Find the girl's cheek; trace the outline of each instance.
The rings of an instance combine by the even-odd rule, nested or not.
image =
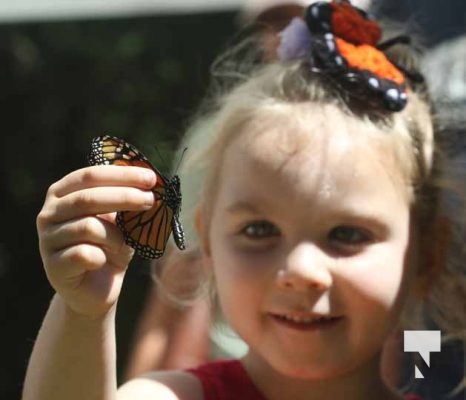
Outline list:
[[[385,307],[390,307],[395,301],[400,291],[403,281],[403,266],[398,263],[392,264],[387,258],[385,262],[381,262],[379,258],[369,258],[350,261],[344,268],[341,264],[335,269],[335,274],[338,275],[338,281],[341,282],[347,291],[373,302],[379,303]]]

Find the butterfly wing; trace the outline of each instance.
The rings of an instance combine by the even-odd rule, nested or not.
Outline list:
[[[116,221],[118,226],[123,233],[126,243],[135,249],[138,254],[143,258],[149,259],[158,258],[163,255],[169,237],[174,227],[175,218],[178,224],[176,242],[180,249],[184,249],[184,239],[182,248],[178,243],[179,234],[183,235],[183,230],[177,219],[181,201],[181,194],[179,188],[179,179],[178,186],[173,184],[174,179],[167,179],[159,172],[137,148],[122,139],[106,135],[93,139],[92,146],[88,159],[90,165],[116,165],[145,167],[154,171],[157,176],[157,183],[152,189],[155,201],[152,209],[141,211],[118,211]]]
[[[136,147],[122,139],[107,135],[94,138],[91,145],[91,151],[88,156],[88,161],[90,165],[110,165],[137,166],[147,168],[153,170],[157,176],[157,181],[156,186],[162,187],[166,185],[166,180],[163,176]]]
[[[172,231],[173,210],[167,206],[164,197],[165,188],[158,191],[154,191],[155,199],[155,203],[151,209],[143,211],[126,211],[118,212],[116,222],[124,234],[125,242],[136,250],[136,251],[142,258],[149,259],[158,258],[162,256],[165,250],[168,239]]]

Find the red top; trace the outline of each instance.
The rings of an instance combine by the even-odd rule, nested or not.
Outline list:
[[[204,400],[267,400],[257,389],[247,374],[239,360],[217,360],[193,369],[188,369],[188,371],[196,376],[200,381],[202,385],[204,394]],[[405,400],[423,400],[415,394],[409,394],[405,396]]]
[[[198,378],[202,384],[204,395],[204,400],[267,400],[258,390],[250,379],[239,360],[216,360],[196,368],[187,370]]]

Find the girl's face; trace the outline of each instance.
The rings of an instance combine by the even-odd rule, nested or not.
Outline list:
[[[389,171],[390,159],[366,139],[362,139],[363,124],[342,124],[332,130],[327,115],[309,117],[309,124],[302,123],[291,128],[276,121],[267,128],[250,134],[239,134],[226,149],[206,237],[205,260],[213,269],[220,302],[227,320],[250,347],[249,358],[264,361],[274,369],[290,377],[318,379],[340,375],[369,363],[380,351],[384,341],[397,322],[408,284],[407,260],[410,231],[410,214],[406,191],[400,183],[395,166]]]

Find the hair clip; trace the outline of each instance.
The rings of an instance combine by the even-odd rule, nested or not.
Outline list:
[[[413,72],[412,74],[396,65],[388,59],[382,50],[394,44],[406,42],[406,36],[401,36],[380,44],[381,28],[365,11],[351,5],[348,0],[334,0],[330,2],[320,1],[311,4],[306,10],[304,20],[294,19],[280,34],[280,44],[277,51],[278,57],[283,61],[294,59],[309,59],[312,69],[323,73],[335,80],[352,95],[363,99],[377,108],[382,108],[389,111],[401,111],[407,103],[407,94],[408,86],[405,78],[413,76],[417,78],[421,76]],[[307,32],[302,28],[305,24]]]

